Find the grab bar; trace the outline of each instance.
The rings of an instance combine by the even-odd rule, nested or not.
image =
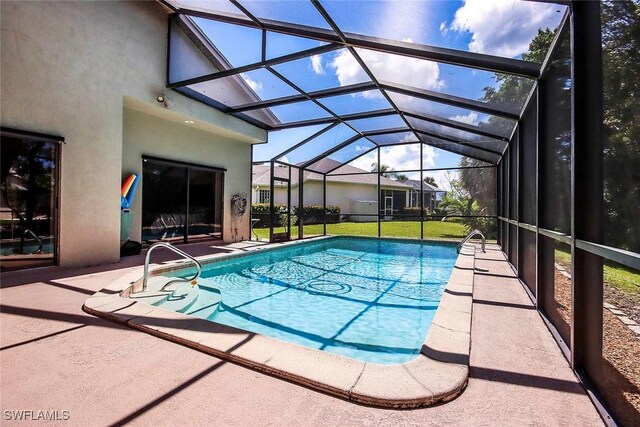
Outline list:
[[[482,252],[486,252],[485,249],[485,245],[486,241],[485,237],[482,232],[476,229],[475,229],[466,236],[459,244],[457,249],[458,253],[459,253],[463,245],[472,238],[478,234],[481,238],[481,248]]]
[[[39,254],[43,253],[43,243],[41,239],[31,230],[29,229],[25,229],[23,233],[24,235],[28,234],[32,236],[38,243],[39,245],[38,249],[34,252],[31,253],[34,254]]]
[[[170,281],[163,286],[159,291],[164,291],[166,287],[175,282],[192,282],[198,279],[201,275],[202,267],[198,260],[186,253],[166,242],[157,242],[148,248],[145,258],[142,292],[146,291],[149,274],[149,266],[150,256],[153,251],[154,250],[159,247],[165,247],[193,262],[196,266],[196,273],[193,277],[188,279],[178,278]]]

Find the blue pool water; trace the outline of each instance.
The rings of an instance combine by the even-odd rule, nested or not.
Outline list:
[[[388,364],[407,362],[417,355],[425,338],[457,257],[455,245],[429,242],[400,242],[393,240],[362,238],[333,238],[246,256],[206,265],[199,282],[198,297],[182,312],[234,327],[369,362]]]

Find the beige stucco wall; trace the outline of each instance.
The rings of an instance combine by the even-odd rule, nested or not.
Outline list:
[[[135,174],[142,175],[142,156],[146,155],[172,160],[226,169],[224,187],[224,203],[223,236],[226,242],[236,238],[234,228],[238,228],[237,240],[249,239],[249,215],[248,211],[240,220],[232,218],[230,206],[232,196],[237,193],[248,192],[250,187],[251,169],[250,159],[251,151],[250,144],[238,143],[221,136],[195,128],[185,124],[178,124],[129,108],[124,108],[122,167],[124,175]],[[144,181],[141,181],[141,191],[137,191],[131,208],[133,216],[132,239],[139,241],[141,232],[142,194],[144,190]]]
[[[377,201],[377,195],[376,186],[372,185],[335,182],[327,182],[327,205],[337,205],[341,207],[341,214],[352,214],[352,201]],[[318,181],[306,181],[304,184],[304,205],[322,205],[323,201],[323,183]],[[274,202],[282,204],[286,203],[286,189],[276,187]],[[292,186],[291,193],[292,205],[296,205],[298,197],[298,186]],[[269,186],[263,186],[259,187],[255,186],[253,189],[253,201],[258,200],[258,193],[259,189],[269,190]],[[406,194],[406,202],[408,206],[409,191],[402,189]],[[383,189],[402,190],[398,188],[382,186]]]
[[[167,15],[156,2],[14,2],[2,0],[0,4],[0,103],[0,121],[3,126],[64,136],[67,143],[62,149],[60,205],[60,263],[64,266],[78,266],[114,262],[119,259],[120,202],[119,194],[123,170],[123,115],[125,98],[132,104],[146,105],[169,121],[179,122],[183,117],[195,120],[194,126],[224,136],[229,144],[242,145],[238,153],[245,153],[247,143],[266,140],[264,131],[172,92],[168,92],[172,102],[171,113],[154,101],[158,94],[165,92]],[[194,133],[187,134],[204,145],[206,138]],[[182,141],[176,141],[175,152],[180,154]],[[249,184],[244,191],[251,191]]]

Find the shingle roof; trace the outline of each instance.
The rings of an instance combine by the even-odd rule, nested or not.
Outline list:
[[[344,183],[350,183],[368,185],[378,185],[378,179],[376,173],[366,174],[362,174],[365,170],[348,165],[343,165],[334,171],[334,173],[344,173],[361,174],[340,176],[327,175],[327,182]],[[253,170],[252,185],[257,186],[270,186],[270,168],[269,164],[253,165]],[[405,189],[410,189],[411,185],[381,176],[380,181],[381,186]],[[334,160],[329,158],[325,158],[313,165],[318,170],[330,170],[340,165],[340,162]],[[322,181],[322,175],[308,170],[304,172],[304,181]],[[276,166],[274,173],[275,177],[288,178],[289,172],[287,167],[280,167]],[[298,175],[297,171],[292,171],[291,180],[291,185],[297,185],[298,181]]]
[[[429,184],[423,181],[422,186],[423,191],[430,192],[444,192],[446,191],[439,188]],[[414,190],[420,191],[421,186],[421,182],[418,180],[408,180],[404,181],[401,181],[411,186]]]

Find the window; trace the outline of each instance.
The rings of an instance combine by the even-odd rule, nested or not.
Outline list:
[[[270,190],[259,190],[259,198],[258,196],[259,203],[269,203],[270,201]]]

